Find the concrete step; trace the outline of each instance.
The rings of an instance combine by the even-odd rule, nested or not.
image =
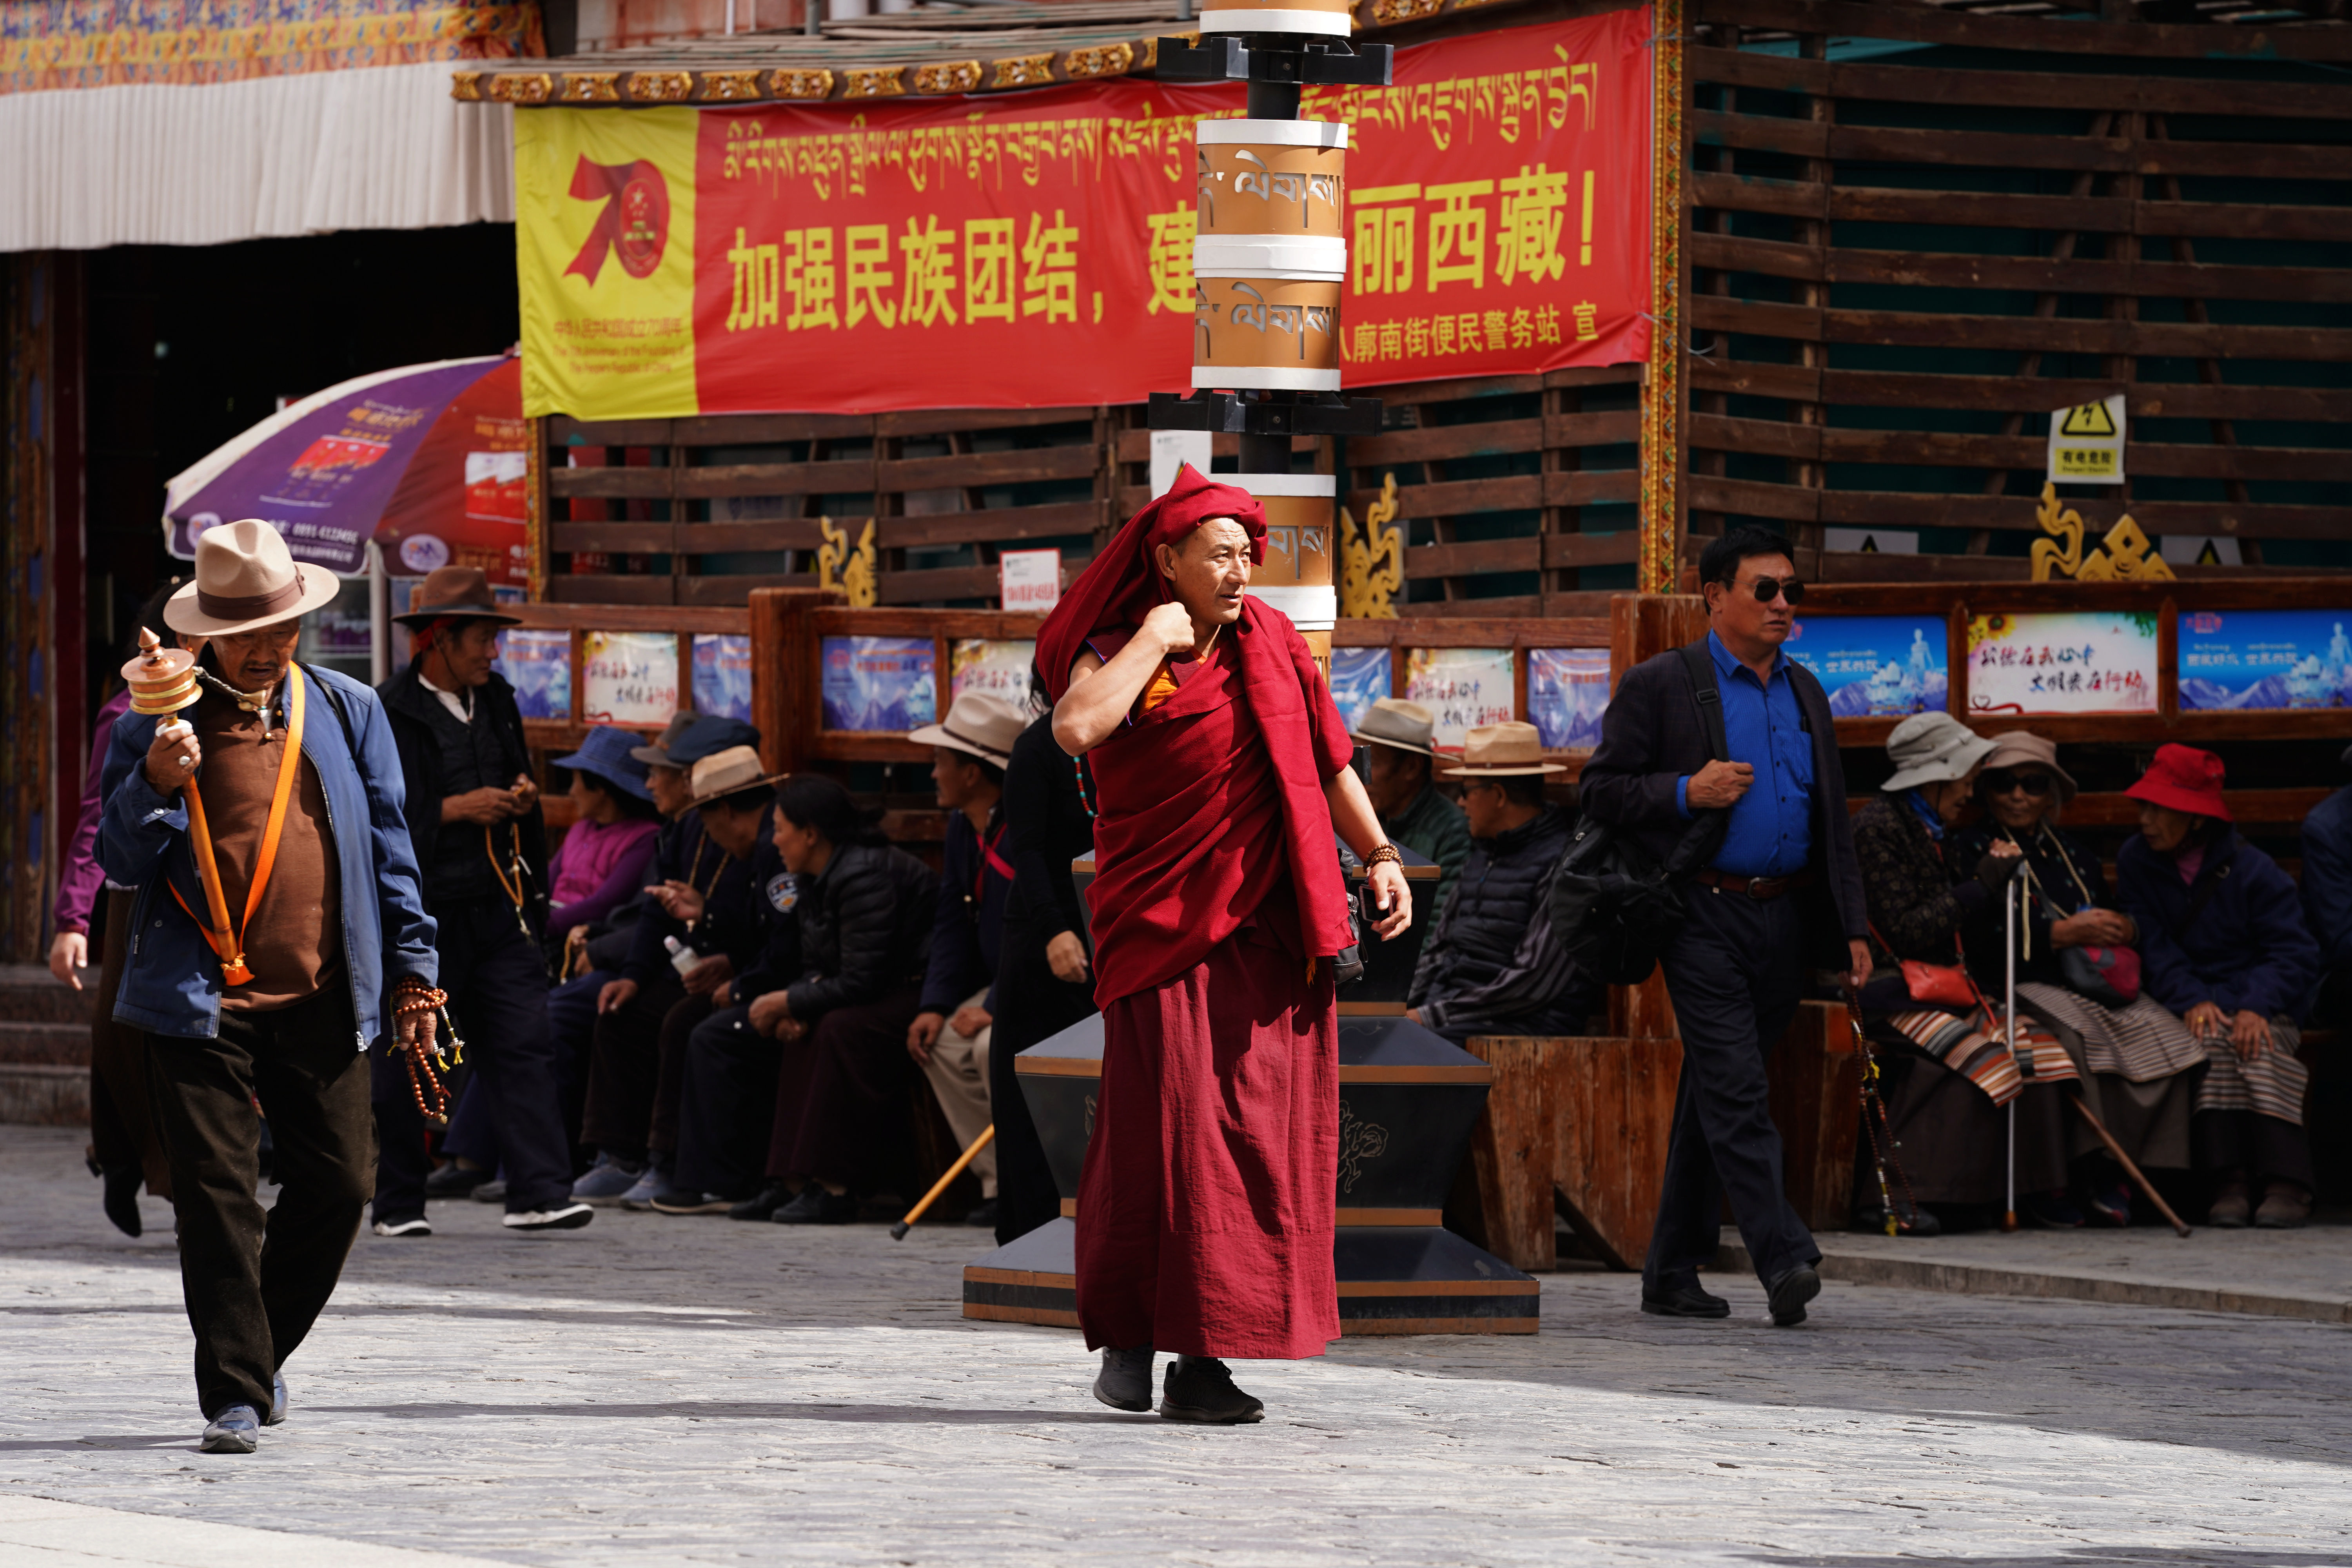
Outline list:
[[[90,1025],[87,1022],[26,1022],[0,1017],[0,1065],[49,1065],[87,1068],[90,1061]]]
[[[98,971],[94,964],[81,974],[84,989],[79,992],[58,983],[44,965],[0,964],[0,1020],[32,1022],[87,1022],[95,1014]]]
[[[63,1127],[87,1127],[89,1114],[89,1068],[61,1065],[9,1063],[0,1065],[0,1123]]]

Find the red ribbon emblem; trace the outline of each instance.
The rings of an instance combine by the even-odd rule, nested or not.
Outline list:
[[[568,193],[573,199],[604,203],[586,242],[565,269],[565,275],[579,274],[593,285],[609,253],[617,252],[625,270],[633,278],[646,279],[658,267],[666,243],[670,211],[665,179],[653,162],[643,159],[624,164],[598,164],[583,157],[577,163]]]

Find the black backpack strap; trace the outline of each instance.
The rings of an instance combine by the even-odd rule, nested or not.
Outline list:
[[[1712,660],[1703,639],[1683,647],[1680,651],[1705,727],[1711,754],[1717,761],[1730,762],[1720,694]]]

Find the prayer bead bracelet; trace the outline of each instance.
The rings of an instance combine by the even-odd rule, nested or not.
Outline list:
[[[1402,852],[1391,843],[1384,843],[1364,857],[1363,863],[1368,871],[1372,867],[1381,863],[1393,863],[1402,865]]]

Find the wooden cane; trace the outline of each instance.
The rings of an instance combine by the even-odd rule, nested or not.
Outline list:
[[[2179,1237],[2185,1238],[2191,1235],[2191,1230],[2160,1195],[2146,1175],[2124,1151],[2104,1124],[2082,1100],[2074,1096],[2066,1096],[2068,1100],[2082,1115],[2112,1155],[2170,1224]]]
[[[994,1131],[992,1121],[901,1221],[893,1226],[891,1233],[894,1239],[902,1239],[950,1184],[966,1169],[972,1160],[992,1139]]]

